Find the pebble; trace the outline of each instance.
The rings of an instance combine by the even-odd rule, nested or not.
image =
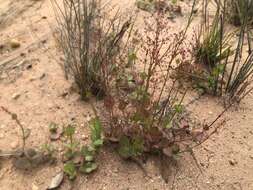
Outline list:
[[[21,45],[19,41],[15,39],[12,39],[9,43],[11,47],[11,48],[15,49],[20,47]]]
[[[33,184],[32,185],[32,190],[39,190],[39,187],[37,185]]]
[[[4,49],[5,45],[4,44],[0,44],[0,49]]]
[[[12,97],[12,99],[17,100],[21,95],[18,93],[14,93]]]
[[[88,138],[88,136],[84,135],[82,135],[81,138],[83,140],[87,140]]]
[[[28,64],[26,67],[27,70],[32,69],[32,64]]]
[[[39,78],[41,81],[44,77],[45,79],[46,74],[44,73],[43,72]]]
[[[229,160],[230,165],[234,166],[235,165],[238,163],[235,159],[230,159],[232,160]]]
[[[12,149],[16,149],[18,147],[18,143],[19,142],[15,141],[10,144],[10,145]]]
[[[0,139],[3,139],[5,135],[2,133],[0,135]]]

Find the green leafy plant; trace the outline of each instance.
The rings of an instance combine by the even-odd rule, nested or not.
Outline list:
[[[78,173],[78,171],[82,173],[88,174],[96,170],[98,166],[97,165],[95,161],[96,156],[99,150],[103,144],[102,131],[102,127],[100,121],[98,117],[94,117],[90,122],[89,125],[91,132],[91,142],[89,145],[85,145],[80,147],[78,143],[75,143],[74,135],[75,133],[75,129],[72,125],[68,125],[65,129],[64,133],[70,143],[66,145],[67,151],[66,149],[65,155],[68,159],[67,163],[64,166],[64,172],[68,175],[70,180],[71,180],[75,179]],[[76,157],[81,162],[75,163],[74,161]]]
[[[90,121],[91,139],[91,144],[87,146],[82,147],[81,152],[82,156],[84,156],[84,161],[80,169],[81,172],[86,173],[90,173],[97,169],[97,165],[95,162],[95,156],[98,151],[103,144],[102,133],[102,126],[98,117],[96,117]]]
[[[75,128],[73,125],[69,124],[64,130],[64,134],[66,138],[68,143],[65,144],[66,149],[65,154],[64,154],[67,160],[69,160],[73,158],[74,158],[77,153],[78,148],[79,144],[80,143],[78,143],[74,140]]]
[[[77,174],[77,169],[75,164],[71,161],[70,161],[65,164],[64,165],[63,171],[67,174],[70,180],[74,180],[76,178]]]

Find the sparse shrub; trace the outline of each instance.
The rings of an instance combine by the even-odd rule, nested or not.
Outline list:
[[[233,32],[227,33],[224,27],[225,13],[220,7],[218,3],[216,14],[210,27],[207,21],[207,8],[203,11],[204,22],[201,24],[208,29],[201,30],[200,36],[198,36],[196,42],[193,46],[192,52],[195,52],[196,59],[193,63],[180,65],[178,72],[185,71],[182,73],[188,76],[186,77],[193,79],[193,83],[197,85],[198,88],[202,88],[206,92],[210,93],[214,95],[223,96],[227,97],[229,102],[237,100],[239,101],[248,94],[251,89],[249,89],[253,74],[253,69],[252,54],[250,38],[251,38],[248,26],[249,26],[248,19],[247,17],[242,18],[243,23],[240,27],[237,46],[235,50],[232,50],[231,40],[235,33]],[[246,53],[244,44],[245,39],[248,39],[247,44],[249,53],[246,59],[244,59]]]
[[[170,79],[173,69],[173,64],[180,61],[184,47],[188,28],[192,17],[190,17],[186,29],[176,33],[170,34],[168,20],[162,12],[159,12],[152,18],[145,20],[145,30],[139,35],[142,40],[138,54],[133,56],[137,65],[133,66],[131,70],[123,70],[116,82],[116,90],[112,91],[104,100],[104,104],[108,114],[109,127],[105,132],[105,137],[110,140],[118,143],[118,151],[121,156],[126,159],[131,159],[140,157],[145,153],[155,153],[167,156],[172,159],[182,151],[191,150],[191,145],[202,141],[208,132],[210,126],[192,126],[190,117],[188,115],[186,110],[183,105],[183,101],[186,94],[186,89],[181,89],[177,86],[176,81]],[[144,56],[142,59],[139,54]]]
[[[214,18],[210,26],[208,19],[204,19],[201,27],[200,32],[196,38],[196,43],[194,44],[193,51],[196,57],[196,67],[202,71],[199,74],[201,79],[196,81],[198,81],[198,85],[203,87],[207,91],[215,95],[223,93],[218,90],[218,83],[221,82],[220,77],[223,77],[225,67],[224,60],[228,59],[233,53],[230,43],[233,33],[226,33],[224,27],[224,18],[221,12],[219,6]],[[204,18],[207,18],[208,14],[207,12],[204,12]]]
[[[240,29],[240,32],[237,45],[233,59],[232,65],[230,70],[228,70],[229,75],[228,76],[226,83],[225,91],[230,101],[235,100],[239,101],[246,96],[249,92],[253,90],[253,89],[250,85],[252,84],[253,74],[253,53],[251,50],[250,42],[248,42],[249,47],[248,52],[248,56],[246,52],[244,42],[245,36],[249,38],[249,34],[247,31],[247,24],[243,24]],[[225,63],[226,69],[228,64],[228,60],[227,59]],[[246,56],[246,59],[243,57]]]
[[[59,27],[58,30],[59,34],[56,38],[65,58],[64,66],[65,72],[68,77],[69,73],[74,79],[80,91],[81,96],[84,100],[92,94],[98,97],[102,97],[106,94],[108,83],[110,82],[112,74],[114,73],[117,67],[116,60],[119,59],[122,50],[124,49],[121,45],[122,40],[126,35],[131,25],[129,20],[124,22],[118,11],[112,16],[106,12],[105,8],[100,0],[63,0],[63,10],[56,1],[52,0],[53,7],[56,14]]]
[[[222,60],[226,59],[227,55],[231,52],[231,46],[229,43],[231,36],[232,35],[224,34],[224,23],[220,15],[218,10],[213,20],[211,25],[207,23],[201,25],[200,33],[197,40],[196,47],[196,53],[197,61],[201,64],[205,64],[203,65],[209,69],[209,71],[210,71],[216,67]]]
[[[225,4],[227,7],[227,15],[229,16],[230,22],[237,26],[242,25],[245,20],[243,19],[247,18],[246,21],[246,22],[251,25],[253,24],[253,1],[251,0],[226,0],[225,3]]]

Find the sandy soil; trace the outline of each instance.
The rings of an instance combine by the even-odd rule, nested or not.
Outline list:
[[[0,0],[0,20],[3,24],[0,29],[0,44],[3,44],[14,38],[21,42],[21,46],[15,50],[9,48],[0,51],[0,74],[0,106],[4,106],[13,112],[17,113],[26,128],[30,129],[31,133],[27,141],[29,147],[38,147],[49,142],[48,124],[53,121],[60,124],[65,124],[72,121],[79,124],[76,136],[81,143],[85,143],[89,134],[86,122],[88,117],[91,113],[88,105],[80,100],[79,95],[71,90],[71,81],[65,81],[63,70],[59,64],[61,55],[55,46],[52,32],[55,26],[54,16],[49,0]],[[90,176],[80,175],[77,180],[72,183],[65,179],[60,189],[65,190],[92,190],[97,189],[112,190],[116,189],[123,190],[167,190],[171,189],[184,190],[253,190],[253,94],[251,93],[242,103],[238,109],[230,111],[225,115],[226,123],[220,131],[207,142],[195,150],[196,157],[202,170],[202,174],[190,155],[182,155],[177,173],[172,167],[171,175],[167,184],[163,180],[158,169],[159,161],[155,158],[150,158],[145,165],[146,170],[149,171],[150,178],[146,177],[136,164],[123,161],[109,148],[104,148],[99,156],[99,170]],[[0,190],[45,190],[50,182],[51,178],[63,167],[60,161],[53,165],[45,165],[32,171],[24,172],[17,170],[12,166],[11,159],[0,159]],[[21,146],[20,132],[9,116],[0,110],[0,150],[12,150]],[[222,106],[219,101],[211,97],[204,97],[194,104],[191,109],[196,117],[203,119],[210,120],[220,113]],[[113,0],[123,8],[133,8],[134,0],[123,1]],[[185,17],[175,18],[174,26],[179,26],[185,21]],[[189,9],[189,1],[181,4],[186,16]],[[59,150],[58,157],[62,148],[59,142],[52,143]]]

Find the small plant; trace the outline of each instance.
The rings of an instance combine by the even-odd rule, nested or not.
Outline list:
[[[80,144],[76,142],[74,138],[75,131],[75,127],[69,124],[64,130],[64,134],[67,140],[67,144],[65,144],[66,150],[64,156],[65,156],[67,160],[69,160],[75,157],[76,153],[77,153],[77,149],[79,145]]]
[[[227,58],[227,57],[231,51],[231,45],[229,44],[230,38],[231,40],[231,35],[228,35],[224,34],[224,25],[223,18],[220,17],[219,10],[217,10],[217,12],[215,16],[211,25],[207,24],[202,24],[200,35],[197,40],[196,47],[195,46],[197,61],[201,64],[203,64],[211,71],[223,60]]]
[[[22,154],[21,152],[22,156],[25,152],[26,146],[26,139],[25,128],[22,124],[18,118],[17,114],[15,113],[10,112],[7,108],[3,107],[1,107],[4,112],[11,116],[12,120],[14,120],[20,129],[20,130],[22,133]]]
[[[252,80],[253,75],[253,71],[252,51],[250,38],[251,38],[249,30],[249,22],[247,17],[243,17],[243,23],[240,27],[237,46],[235,50],[233,51],[230,44],[230,40],[234,33],[226,34],[224,27],[225,11],[220,9],[220,4],[216,4],[218,5],[217,11],[211,26],[211,28],[207,22],[207,12],[208,5],[207,1],[203,1],[206,3],[203,10],[204,14],[203,16],[204,20],[203,26],[209,29],[206,31],[201,29],[201,36],[203,40],[197,37],[197,43],[192,46],[194,46],[193,51],[197,52],[195,55],[197,60],[192,64],[183,63],[183,64],[179,66],[179,71],[183,70],[183,74],[191,78],[198,88],[204,89],[204,91],[215,95],[226,97],[227,101],[231,102],[240,100],[248,94],[252,90],[249,86]],[[245,47],[244,43],[248,45],[248,51],[249,53],[246,59],[243,59],[245,52]],[[245,39],[248,39],[247,43],[245,43]]]
[[[140,36],[142,43],[138,53],[145,56],[141,59],[137,53],[134,57],[135,63],[139,65],[140,69],[133,66],[131,70],[125,70],[121,72],[116,81],[116,90],[112,91],[104,100],[104,104],[107,111],[110,128],[105,131],[105,137],[111,141],[118,143],[118,153],[125,159],[133,159],[141,157],[146,153],[153,153],[167,156],[171,159],[182,150],[198,141],[202,141],[201,137],[208,133],[209,127],[202,128],[197,126],[191,126],[190,119],[187,115],[187,111],[183,105],[183,101],[187,90],[177,86],[176,80],[170,80],[170,77],[173,72],[173,64],[183,60],[182,54],[185,50],[185,42],[189,25],[190,25],[192,17],[191,16],[185,30],[170,35],[168,21],[163,12],[158,12],[154,17],[145,21],[145,27],[143,32]],[[198,133],[194,130],[200,130]]]
[[[50,133],[57,133],[58,127],[56,123],[52,122],[49,124],[49,129]]]
[[[225,68],[224,61],[228,59],[233,53],[230,43],[233,33],[229,34],[225,33],[224,22],[224,17],[221,11],[219,5],[216,12],[216,13],[211,25],[209,24],[208,19],[208,11],[205,9],[203,9],[204,14],[203,15],[204,18],[201,27],[199,35],[196,39],[196,43],[194,45],[193,51],[195,55],[196,59],[196,69],[201,70],[197,74],[196,80],[198,84],[198,86],[202,86],[206,91],[211,93],[215,95],[222,94],[218,89],[218,83],[220,83],[220,75],[223,79],[224,70]],[[206,3],[207,7],[207,1],[203,1]]]
[[[66,145],[66,150],[65,155],[68,161],[64,164],[64,172],[68,175],[70,180],[74,180],[76,177],[78,173],[78,171],[82,173],[88,174],[96,170],[98,166],[97,165],[95,161],[96,153],[97,155],[98,151],[103,144],[102,133],[102,127],[99,119],[96,117],[97,118],[93,118],[90,122],[91,138],[91,144],[83,146],[80,147],[78,143],[76,143],[74,139],[75,129],[72,125],[68,125],[65,129],[65,136],[67,137],[69,144]],[[78,160],[77,162],[75,161]]]
[[[121,57],[121,53],[125,47],[122,47],[122,39],[127,37],[127,31],[129,31],[131,27],[131,22],[129,19],[124,23],[118,11],[113,17],[106,13],[105,8],[100,0],[63,0],[64,9],[62,10],[56,0],[51,0],[56,14],[59,27],[59,34],[56,38],[60,47],[63,52],[65,59],[64,67],[66,75],[70,75],[74,77],[75,82],[79,88],[82,99],[87,99],[92,94],[98,97],[102,97],[106,94],[108,85],[117,67],[117,60]]]
[[[43,144],[41,148],[44,153],[45,151],[45,154],[52,158],[54,158],[55,148],[54,149],[53,145],[49,144],[44,144],[44,146]]]
[[[225,4],[227,7],[227,15],[229,16],[230,20],[230,22],[237,26],[239,26],[242,24],[243,24],[245,18],[247,19],[246,22],[251,25],[253,24],[253,4],[252,0],[226,0],[225,3]]]
[[[247,28],[247,23],[244,19],[245,24],[241,25],[240,29],[240,33],[238,39],[238,41],[235,54],[233,60],[232,64],[231,69],[229,72],[228,78],[226,82],[226,84],[225,91],[229,98],[229,101],[238,100],[240,100],[253,90],[250,86],[252,82],[253,76],[253,53],[251,50],[251,46],[249,40],[248,42],[249,52],[245,59],[243,59],[243,53],[245,49],[244,43],[244,39],[247,35],[249,39],[249,34]],[[228,63],[228,59],[225,64],[227,67]]]
[[[0,157],[7,157],[12,156],[13,158],[13,164],[15,168],[22,170],[31,170],[35,168],[45,164],[46,163],[52,163],[56,160],[55,159],[53,155],[53,150],[50,146],[45,146],[42,150],[42,151],[32,148],[27,148],[26,145],[26,140],[27,136],[25,128],[21,122],[20,121],[17,114],[10,111],[6,108],[5,107],[1,107],[2,110],[6,113],[11,116],[12,120],[14,120],[19,127],[22,133],[22,146],[21,150],[10,151],[4,152],[1,151]]]

